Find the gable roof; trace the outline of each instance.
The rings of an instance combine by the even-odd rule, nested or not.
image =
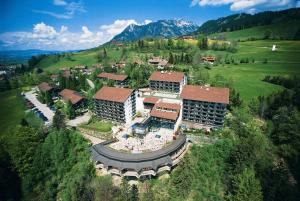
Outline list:
[[[94,96],[94,99],[111,101],[118,102],[122,103],[126,101],[131,94],[132,94],[134,90],[132,89],[124,88],[120,88],[103,86],[100,90],[98,90]]]
[[[66,89],[62,90],[59,94],[65,101],[69,101],[73,104],[75,104],[79,102],[83,99],[85,98],[78,93],[78,92],[68,89]]]
[[[45,92],[49,91],[53,89],[53,87],[52,87],[46,82],[42,82],[42,83],[38,85],[38,89],[43,92]]]
[[[220,103],[229,104],[229,88],[210,87],[198,86],[189,85],[185,85],[180,95],[181,98],[184,99],[194,100],[201,101],[211,102]]]
[[[96,77],[101,78],[105,78],[113,80],[121,81],[125,81],[123,80],[127,79],[128,76],[126,75],[120,75],[112,73],[109,73],[103,72],[101,73]]]
[[[163,71],[159,72],[161,71],[157,71],[153,73],[152,74],[149,79],[151,81],[160,81],[177,82],[181,82],[184,78],[184,73],[180,72],[173,72],[165,71],[165,72]]]

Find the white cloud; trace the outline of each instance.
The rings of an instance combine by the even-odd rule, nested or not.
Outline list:
[[[75,2],[73,2],[73,1],[69,3],[63,0],[54,0],[53,3],[55,6],[59,6],[64,7],[65,11],[64,13],[58,13],[50,11],[44,10],[33,10],[33,12],[44,14],[52,16],[56,18],[63,19],[69,19],[73,18],[76,13],[82,13],[87,12],[82,2],[81,1]]]
[[[53,4],[54,2],[54,5],[62,6],[65,5],[68,5],[66,4],[68,3],[63,0],[54,0]]]
[[[59,19],[71,19],[73,16],[65,14],[61,14],[49,11],[39,10],[33,10],[33,12],[37,13],[46,14]]]
[[[99,28],[102,30],[106,33],[111,36],[113,36],[117,34],[122,32],[128,25],[133,24],[138,24],[135,20],[131,19],[127,20],[118,20],[120,19],[116,20],[113,24],[107,25],[103,25]]]
[[[258,6],[267,7],[282,7],[286,6],[287,7],[294,6],[295,4],[294,0],[193,0],[191,4],[193,6],[198,5],[203,7],[204,6],[215,6],[230,5],[230,9],[233,11],[238,11],[252,9],[250,12],[253,11],[254,8]]]
[[[300,1],[298,1],[297,0],[296,5],[297,8],[300,7]]]
[[[0,34],[0,49],[32,49],[55,50],[74,50],[85,49],[95,47],[104,43],[112,39],[116,35],[122,32],[128,25],[133,24],[139,25],[148,23],[152,20],[146,20],[140,24],[136,21],[132,19],[127,20],[117,20],[112,23],[113,24],[103,25],[97,30],[92,31],[86,26],[81,26],[81,31],[77,32],[72,32],[68,30],[68,27],[62,26],[58,29],[46,24],[43,22],[35,24],[31,32],[8,32]]]

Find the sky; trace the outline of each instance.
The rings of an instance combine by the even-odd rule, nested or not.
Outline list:
[[[53,50],[77,50],[95,47],[108,41],[116,35],[124,30],[128,25],[133,24],[141,25],[163,19],[182,19],[194,22],[196,24],[200,25],[208,20],[215,19],[225,16],[244,12],[252,14],[263,11],[270,10],[280,10],[295,7],[300,7],[300,0],[107,0],[1,0],[0,5],[1,20],[0,21],[0,50],[23,50],[30,49]]]

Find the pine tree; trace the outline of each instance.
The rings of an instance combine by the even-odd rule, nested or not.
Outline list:
[[[228,195],[230,201],[262,201],[263,197],[261,185],[259,181],[255,176],[255,172],[253,168],[246,168],[242,173],[234,176],[233,181],[233,193],[229,194],[229,197]]]
[[[120,189],[121,193],[120,192],[120,197],[122,201],[128,201],[132,200],[130,198],[130,187],[127,180],[123,177],[122,180]]]
[[[53,127],[57,129],[57,130],[61,129],[65,129],[66,127],[65,123],[64,116],[61,112],[60,110],[56,110],[55,114],[53,118]]]
[[[103,50],[103,58],[107,58],[107,52],[105,47]]]
[[[183,51],[180,58],[180,63],[183,63],[184,61],[184,56]]]
[[[66,114],[69,119],[71,119],[75,118],[75,110],[71,102],[69,100],[66,105]]]
[[[139,199],[139,194],[137,186],[135,184],[133,185],[132,186],[130,191],[131,199],[129,200],[134,201],[138,201]]]
[[[169,61],[167,61],[171,64],[174,64],[174,58],[172,53],[170,51],[169,56]]]

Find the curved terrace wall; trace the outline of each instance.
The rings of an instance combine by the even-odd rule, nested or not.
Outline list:
[[[168,146],[156,151],[143,153],[126,153],[115,150],[108,147],[107,145],[111,143],[111,141],[107,141],[93,146],[91,147],[92,157],[93,160],[99,168],[105,168],[109,173],[121,176],[133,176],[138,178],[142,176],[147,176],[151,175],[154,176],[158,173],[164,171],[170,171],[172,167],[178,163],[176,160],[179,158],[184,151],[186,147],[186,136],[181,135],[171,144]]]

